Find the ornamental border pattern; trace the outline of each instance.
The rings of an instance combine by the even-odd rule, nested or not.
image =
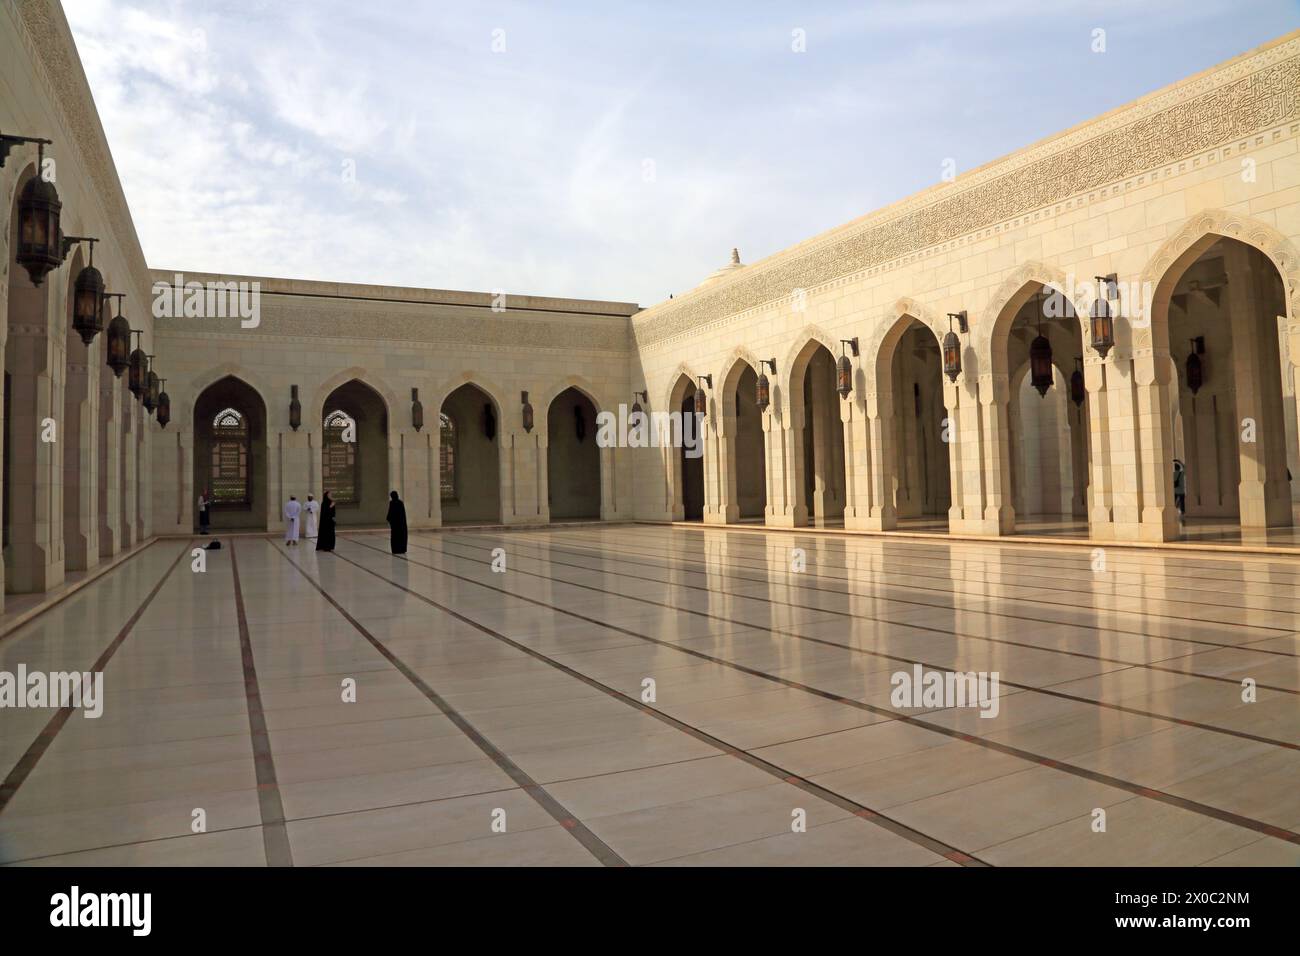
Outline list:
[[[974,175],[960,193],[932,201],[932,189],[857,223],[835,229],[825,236],[794,247],[770,265],[761,264],[718,287],[690,294],[632,319],[638,346],[643,349],[707,323],[779,300],[798,288],[806,289],[889,262],[1060,203],[1070,197],[1136,176],[1300,118],[1300,40],[1293,40],[1185,84],[1095,124],[1091,124]]]

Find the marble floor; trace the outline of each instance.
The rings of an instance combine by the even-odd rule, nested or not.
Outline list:
[[[1300,865],[1300,559],[1108,549],[1097,555],[1081,547],[655,526],[564,526],[541,530],[416,533],[404,558],[389,554],[385,534],[346,532],[332,555],[259,537],[231,537],[195,571],[188,540],[159,540],[0,641],[0,673],[103,670],[103,710],[0,708],[0,863],[12,865],[1197,865]],[[895,683],[915,673],[997,673],[997,701],[896,700]]]

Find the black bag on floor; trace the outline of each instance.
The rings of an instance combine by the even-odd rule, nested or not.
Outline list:
[[[222,549],[222,545],[219,540],[215,540],[205,545],[204,550],[218,550]]]

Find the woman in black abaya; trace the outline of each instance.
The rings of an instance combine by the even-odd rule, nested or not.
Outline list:
[[[392,491],[390,495],[390,503],[386,519],[391,528],[391,549],[393,554],[405,554],[407,549],[407,524],[404,503],[400,500],[396,491]]]
[[[336,506],[327,490],[321,500],[320,522],[316,550],[329,552],[334,550],[335,544],[335,528]]]

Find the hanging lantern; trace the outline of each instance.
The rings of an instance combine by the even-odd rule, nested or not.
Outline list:
[[[770,405],[770,384],[765,372],[765,368],[770,365],[775,376],[776,372],[775,358],[767,360],[760,360],[760,372],[756,384],[756,403],[761,413],[765,412]]]
[[[483,414],[483,428],[485,437],[490,441],[494,440],[496,432],[496,424],[495,415],[491,403],[485,403]]]
[[[1110,301],[1114,295],[1116,276],[1114,274],[1104,277],[1097,277],[1099,293],[1093,303],[1090,316],[1091,336],[1091,346],[1104,360],[1114,343],[1114,325]]]
[[[412,425],[415,431],[419,432],[423,426],[424,420],[423,407],[418,396],[418,388],[412,388]]]
[[[1048,339],[1040,333],[1030,345],[1030,359],[1031,385],[1044,397],[1053,384],[1052,348]]]
[[[698,383],[694,397],[694,403],[695,413],[700,416],[705,416],[707,413],[707,394],[705,390],[705,386],[711,389],[712,385],[711,373],[699,377]]]
[[[152,413],[157,406],[161,388],[159,378],[151,367],[151,361],[154,356],[149,354],[150,366],[145,379],[146,385],[143,400],[144,405],[147,411]]]
[[[845,352],[845,346],[849,346],[854,357],[859,355],[858,338],[841,340],[841,355],[836,365],[836,389],[842,399],[847,399],[852,390],[853,369],[851,361]]]
[[[629,421],[631,416],[644,415],[644,411],[643,407],[640,403],[640,396],[647,393],[638,391],[634,391],[634,401],[631,407],[629,415]]]
[[[292,430],[297,431],[301,425],[301,404],[299,398],[299,386],[296,384],[291,384],[291,400],[289,406],[289,421]]]
[[[529,399],[529,393],[526,391],[521,391],[522,418],[522,424],[526,433],[530,433],[534,426],[534,410]]]
[[[142,400],[147,389],[147,357],[143,350],[137,346],[131,353],[128,380],[128,387],[137,400]],[[143,330],[130,330],[133,336],[143,334]]]
[[[103,304],[105,297],[105,287],[102,275],[93,263],[94,244],[96,240],[90,238],[90,257],[89,264],[81,270],[75,281],[73,304],[73,326],[79,334],[84,344],[88,347],[99,332],[103,330]]]
[[[961,372],[961,346],[960,339],[954,331],[950,330],[945,336],[942,344],[943,358],[943,369],[950,381],[955,383]]]
[[[157,401],[157,419],[160,426],[165,429],[170,420],[170,399],[167,393],[161,389],[161,384],[165,384],[165,380],[161,380],[159,393]]]
[[[584,442],[586,431],[586,425],[581,405],[574,405],[575,429],[575,435],[578,443]]]
[[[1081,407],[1086,397],[1086,392],[1085,381],[1082,369],[1082,358],[1076,358],[1076,369],[1073,373],[1070,380],[1070,396],[1071,400],[1077,407]]]
[[[1191,340],[1191,350],[1185,364],[1186,377],[1189,390],[1195,395],[1204,384],[1204,367],[1200,355],[1204,353],[1204,337],[1198,337]]]
[[[130,366],[130,342],[131,330],[128,322],[121,313],[121,299],[125,296],[117,294],[118,303],[117,314],[109,325],[107,341],[107,362],[117,378],[121,378]]]
[[[951,328],[942,341],[942,350],[943,370],[951,382],[955,383],[962,370],[961,357],[961,341],[953,326],[954,320],[962,332],[968,331],[967,314],[964,310],[957,313],[948,313]]]
[[[15,260],[26,269],[33,284],[39,287],[47,273],[59,266],[63,259],[60,225],[61,201],[54,185],[43,178],[40,172],[44,169],[43,142],[39,149],[38,172],[25,185],[18,204],[18,238]]]

